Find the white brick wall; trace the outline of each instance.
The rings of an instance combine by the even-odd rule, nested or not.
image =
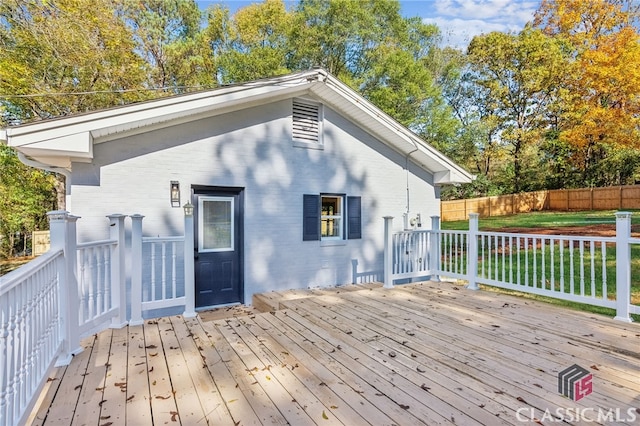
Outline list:
[[[244,269],[245,301],[250,302],[251,293],[264,291],[351,283],[353,279],[353,261],[357,261],[359,272],[382,272],[383,216],[394,215],[396,228],[402,228],[402,215],[407,209],[407,181],[410,189],[410,207],[412,214],[421,213],[424,227],[430,226],[429,216],[439,214],[439,201],[429,175],[422,171],[417,175],[405,171],[406,159],[326,107],[324,113],[324,150],[316,150],[294,147],[291,140],[291,99],[276,103],[95,145],[93,164],[74,164],[69,208],[72,213],[83,217],[78,222],[78,236],[83,241],[106,238],[108,234],[106,214],[116,213],[144,215],[143,228],[145,235],[154,236],[180,235],[183,231],[183,209],[170,207],[169,186],[172,180],[180,181],[181,205],[189,201],[191,185],[230,186],[244,188],[245,203],[244,240]],[[326,247],[317,242],[302,242],[302,194],[322,192],[343,193],[362,197],[363,239],[346,241],[344,245]],[[419,170],[415,165],[410,165],[410,171]]]

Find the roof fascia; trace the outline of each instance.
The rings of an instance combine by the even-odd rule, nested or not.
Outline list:
[[[379,122],[386,128],[394,133],[398,139],[384,138],[387,143],[404,155],[408,156],[417,150],[427,155],[426,162],[422,162],[422,166],[428,168],[428,172],[438,174],[439,184],[460,183],[468,183],[476,178],[463,169],[401,124],[336,78],[324,71],[320,73],[323,77],[322,82],[345,99]],[[310,89],[316,96],[323,98],[321,91],[313,91],[322,83],[317,83]],[[400,145],[397,140],[399,139],[405,143]],[[426,163],[433,163],[429,167]],[[373,135],[381,138],[381,135]],[[449,176],[448,180],[443,176]],[[437,164],[437,168],[432,167]]]
[[[161,99],[154,103],[147,103],[92,113],[80,116],[73,116],[56,120],[39,122],[35,125],[26,125],[7,129],[7,133],[9,144],[17,148],[41,143],[45,141],[55,141],[77,134],[88,133],[95,134],[96,138],[111,134],[124,132],[146,126],[181,119],[192,120],[194,116],[221,113],[214,111],[222,105],[228,110],[233,108],[238,109],[245,107],[247,104],[264,102],[279,97],[288,97],[290,93],[305,91],[301,86],[263,86],[243,87],[239,90],[219,92],[212,91],[191,96],[181,96],[169,99]]]

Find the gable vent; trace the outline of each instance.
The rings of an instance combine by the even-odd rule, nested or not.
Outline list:
[[[320,105],[304,102],[297,100],[293,100],[293,139],[300,142],[317,144],[321,143],[320,134]]]

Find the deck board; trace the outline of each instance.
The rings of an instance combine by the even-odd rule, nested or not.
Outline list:
[[[71,363],[66,369],[60,385],[56,391],[49,415],[46,418],[47,424],[71,424],[75,412],[79,403],[79,399],[83,383],[89,370],[89,363],[94,343],[97,338],[91,337],[85,340],[84,349],[82,352],[74,357]],[[44,416],[38,415],[39,418],[44,419]]]
[[[154,424],[154,418],[152,417],[150,392],[149,387],[149,380],[154,377],[149,372],[150,368],[147,363],[146,348],[149,336],[149,331],[145,334],[145,327],[152,330],[154,327],[157,331],[157,321],[149,321],[148,325],[139,325],[126,327],[128,336],[127,355],[127,377],[126,384],[123,386],[126,390],[126,398],[125,415],[126,423],[131,424]]]
[[[385,289],[376,284],[345,288],[267,293],[271,312],[256,313],[255,309],[230,308],[228,317],[218,313],[189,318],[176,316],[144,321],[144,325],[105,331],[82,341],[85,350],[74,358],[70,366],[56,369],[29,424],[36,425],[108,424],[113,425],[214,424],[225,425],[293,424],[298,425],[413,425],[417,424],[498,425],[519,425],[518,411],[551,425],[548,414],[567,409],[618,411],[624,416],[631,410],[637,418],[616,418],[614,424],[640,424],[640,382],[640,325],[488,291],[470,291],[450,283],[425,282]],[[557,374],[576,362],[593,373],[593,393],[578,401],[572,401],[557,392]],[[585,424],[584,419],[566,420],[564,424]]]
[[[116,424],[126,424],[126,393],[127,371],[127,351],[128,333],[126,328],[112,330],[108,362],[102,395],[102,400],[100,418],[102,424],[109,422]]]

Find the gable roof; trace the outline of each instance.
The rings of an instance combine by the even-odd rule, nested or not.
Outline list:
[[[413,161],[434,176],[435,185],[470,182],[474,177],[430,145],[333,76],[322,69],[315,69],[309,71],[198,92],[147,101],[114,108],[37,122],[9,128],[0,133],[13,148],[45,167],[71,169],[71,162],[91,162],[94,144],[102,143],[125,136],[239,110],[267,103],[299,96],[311,96],[343,115],[379,140]]]

